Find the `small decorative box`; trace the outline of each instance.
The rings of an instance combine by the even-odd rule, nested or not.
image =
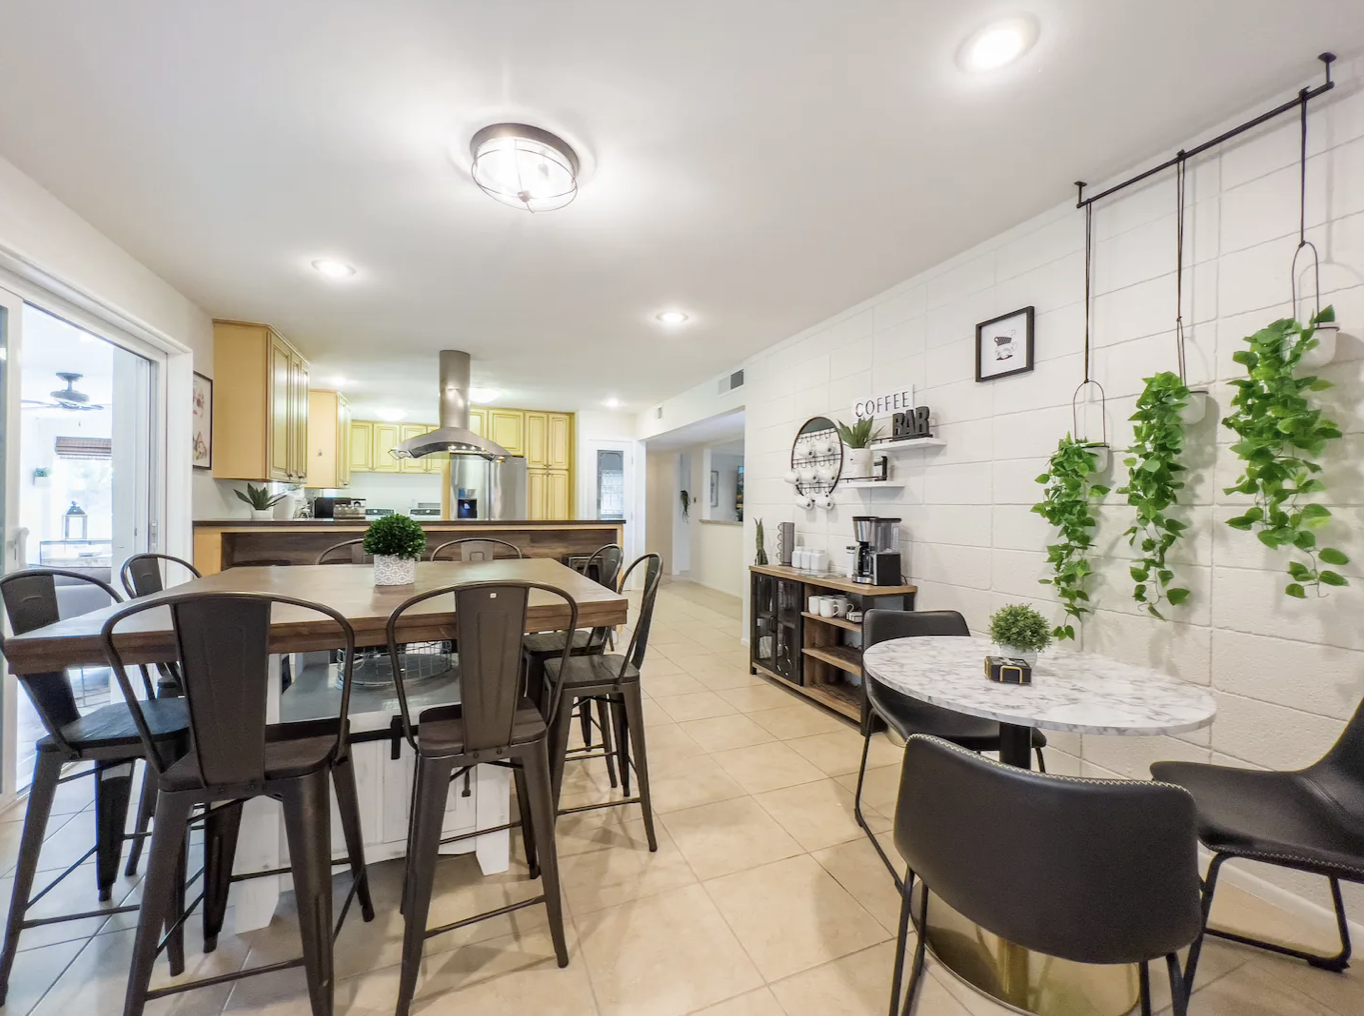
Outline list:
[[[996,656],[986,656],[985,661],[985,673],[990,680],[998,683],[1027,685],[1031,684],[1032,669],[1028,663],[1022,659]]]

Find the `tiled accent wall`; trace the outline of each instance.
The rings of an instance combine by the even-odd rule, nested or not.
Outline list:
[[[1338,385],[1321,400],[1347,433],[1326,453],[1328,501],[1337,517],[1325,534],[1352,556],[1350,587],[1299,603],[1282,595],[1284,558],[1221,523],[1244,507],[1221,492],[1239,472],[1221,417],[1244,336],[1289,313],[1290,267],[1298,237],[1298,123],[1292,116],[1197,161],[1189,168],[1184,301],[1190,383],[1207,383],[1214,404],[1187,436],[1190,483],[1178,514],[1191,526],[1176,555],[1179,575],[1194,595],[1164,623],[1145,616],[1132,599],[1125,530],[1131,511],[1113,494],[1103,509],[1093,596],[1098,611],[1084,626],[1083,647],[1132,662],[1153,665],[1212,688],[1221,712],[1213,728],[1178,738],[1053,737],[1052,766],[1056,771],[1146,778],[1153,759],[1178,758],[1262,767],[1294,767],[1314,760],[1331,744],[1364,690],[1364,98],[1359,64],[1341,69],[1339,90],[1311,109],[1308,209],[1309,237],[1321,251],[1323,302],[1333,303],[1344,330],[1336,361],[1320,373]],[[748,536],[755,519],[795,521],[802,540],[837,553],[849,542],[854,514],[901,515],[909,541],[907,569],[920,587],[920,607],[959,609],[977,630],[1001,604],[1027,600],[1057,619],[1061,612],[1037,580],[1046,573],[1045,546],[1054,534],[1029,508],[1042,494],[1036,479],[1059,438],[1072,428],[1072,396],[1083,375],[1083,215],[1069,201],[765,352],[746,363]],[[1131,440],[1129,417],[1146,375],[1175,367],[1175,192],[1172,172],[1166,174],[1095,207],[1092,373],[1106,390],[1108,439],[1119,450]],[[896,455],[892,466],[903,491],[839,491],[834,511],[799,511],[783,479],[794,431],[811,414],[848,418],[854,398],[913,383],[947,446]],[[974,382],[974,325],[1027,305],[1036,306],[1036,371],[988,383]],[[1314,900],[1324,897],[1303,881],[1281,880]],[[1109,474],[1116,489],[1126,474],[1119,454]]]

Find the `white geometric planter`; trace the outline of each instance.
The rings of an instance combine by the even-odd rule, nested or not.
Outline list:
[[[414,584],[416,576],[417,560],[383,555],[374,555],[374,586],[400,586]]]

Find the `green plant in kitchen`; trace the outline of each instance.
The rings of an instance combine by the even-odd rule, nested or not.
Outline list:
[[[835,423],[841,441],[850,449],[862,449],[869,448],[872,442],[880,433],[880,429],[874,427],[874,420],[869,417],[859,420],[851,426],[841,422]]]
[[[768,558],[765,549],[765,534],[763,521],[760,517],[756,522],[756,542],[755,565],[763,566],[768,564]]]
[[[1186,471],[1179,461],[1184,449],[1184,426],[1181,414],[1190,397],[1190,391],[1178,374],[1166,371],[1145,379],[1145,386],[1136,403],[1136,412],[1129,418],[1134,424],[1134,441],[1124,462],[1128,469],[1128,482],[1116,492],[1126,496],[1128,505],[1136,509],[1136,523],[1123,534],[1141,554],[1130,567],[1134,600],[1144,605],[1149,615],[1163,620],[1161,605],[1179,606],[1189,598],[1189,590],[1174,584],[1175,574],[1167,564],[1167,555],[1187,526],[1166,514],[1178,502],[1178,493],[1185,485],[1180,475]]]
[[[1053,637],[1052,626],[1037,610],[1025,604],[1008,604],[991,615],[989,632],[993,641],[1000,646],[1026,653],[1034,653],[1044,649],[1051,644]]]
[[[682,490],[680,493],[680,503],[682,512],[684,519],[689,519],[689,511],[691,503],[691,498],[687,490]]]
[[[1053,586],[1068,618],[1078,623],[1090,612],[1087,585],[1093,570],[1088,556],[1093,544],[1093,531],[1097,524],[1094,514],[1094,504],[1109,493],[1108,487],[1091,481],[1097,470],[1097,457],[1093,447],[1066,434],[1049,460],[1048,471],[1038,476],[1035,481],[1046,486],[1044,500],[1031,508],[1061,532],[1059,541],[1048,546],[1048,562],[1052,570],[1052,577],[1040,579],[1041,584]],[[1055,626],[1051,634],[1058,639],[1074,639],[1076,635],[1073,623],[1068,622]]]
[[[263,484],[257,487],[248,482],[246,486],[246,491],[234,490],[234,494],[241,500],[246,503],[255,511],[266,511],[271,509],[278,503],[286,497],[285,493],[271,494],[267,485]]]
[[[1346,577],[1322,565],[1342,566],[1350,560],[1340,549],[1318,546],[1317,532],[1332,518],[1329,508],[1308,498],[1325,492],[1319,459],[1329,441],[1342,437],[1342,432],[1307,396],[1330,388],[1332,383],[1313,376],[1297,377],[1296,370],[1304,354],[1316,347],[1316,326],[1336,320],[1330,305],[1313,316],[1306,326],[1291,318],[1279,320],[1245,339],[1248,348],[1236,352],[1232,358],[1246,369],[1246,377],[1229,381],[1236,390],[1230,414],[1221,422],[1239,436],[1231,450],[1243,461],[1243,472],[1236,484],[1224,492],[1253,496],[1255,505],[1227,523],[1237,530],[1254,531],[1261,543],[1273,549],[1283,548],[1303,556],[1289,562],[1285,594],[1302,599],[1310,588],[1319,596],[1324,595],[1321,586],[1347,586]]]
[[[426,535],[421,525],[408,516],[395,513],[377,519],[368,526],[363,539],[363,551],[375,557],[389,557],[415,561],[424,555],[426,548]]]

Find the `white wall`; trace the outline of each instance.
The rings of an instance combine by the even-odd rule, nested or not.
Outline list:
[[[1083,627],[1084,648],[1162,669],[1211,688],[1220,710],[1212,729],[1172,738],[1052,736],[1049,769],[1144,778],[1153,759],[1170,758],[1287,769],[1313,761],[1330,746],[1364,693],[1364,627],[1358,623],[1364,589],[1364,99],[1359,62],[1338,73],[1339,90],[1311,107],[1308,234],[1321,250],[1323,301],[1334,304],[1345,334],[1337,361],[1321,372],[1338,386],[1321,400],[1347,434],[1325,454],[1327,501],[1337,516],[1324,535],[1351,555],[1350,586],[1323,600],[1293,601],[1283,595],[1285,559],[1222,523],[1243,508],[1221,492],[1239,472],[1227,431],[1216,422],[1230,401],[1226,381],[1241,370],[1231,359],[1246,335],[1289,312],[1289,268],[1297,241],[1298,125],[1293,116],[1195,161],[1189,171],[1185,297],[1190,382],[1210,384],[1215,405],[1186,438],[1192,482],[1181,513],[1191,527],[1178,549],[1178,570],[1194,595],[1166,624],[1143,615],[1132,598],[1125,538],[1130,511],[1110,494],[1098,536],[1096,613]],[[1057,442],[1072,426],[1071,397],[1083,374],[1083,215],[1069,201],[760,354],[746,364],[746,562],[754,520],[794,521],[803,541],[837,552],[849,541],[853,514],[902,515],[911,540],[908,569],[920,588],[918,607],[959,609],[976,630],[1004,603],[1029,600],[1056,619],[1061,612],[1037,579],[1046,573],[1045,547],[1054,534],[1030,509],[1042,492],[1035,480]],[[1107,390],[1109,441],[1120,450],[1132,439],[1128,419],[1145,376],[1174,367],[1174,186],[1169,172],[1095,207],[1093,373]],[[798,511],[783,480],[791,440],[801,421],[820,412],[846,420],[854,397],[914,383],[946,447],[898,455],[892,465],[903,491],[840,491],[831,513]],[[983,385],[974,382],[974,324],[1029,304],[1036,306],[1036,371]],[[1319,881],[1260,871],[1320,903]],[[664,405],[687,406],[706,397],[705,385]],[[1119,455],[1114,487],[1125,477]]]
[[[645,551],[647,472],[644,445],[636,439],[637,419],[634,414],[606,411],[579,411],[576,415],[575,459],[576,470],[575,518],[594,519],[597,513],[595,479],[597,452],[600,448],[619,449],[624,453],[626,493],[626,519],[624,547],[627,563]]]

